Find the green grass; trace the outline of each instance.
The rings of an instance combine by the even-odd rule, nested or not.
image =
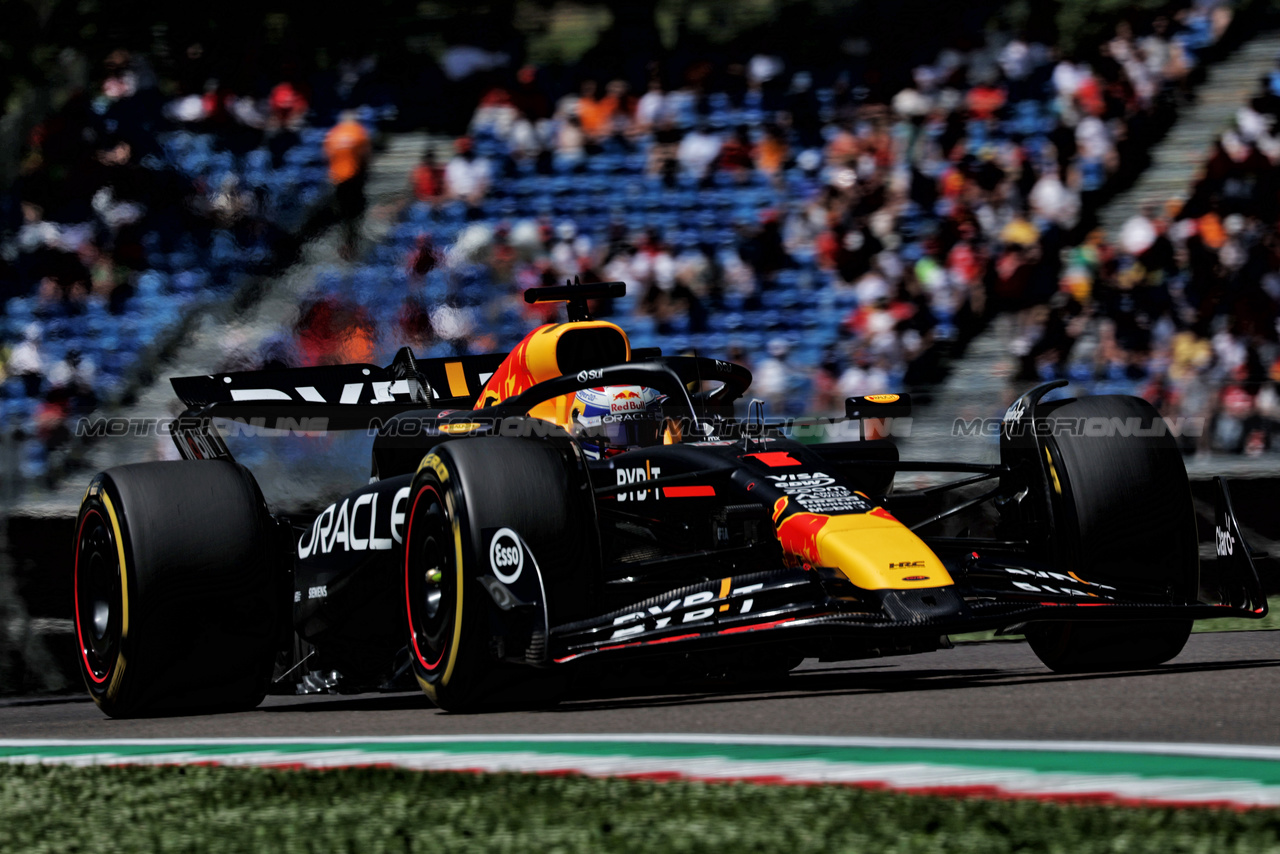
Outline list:
[[[1260,620],[1234,617],[1196,621],[1193,625],[1193,632],[1250,631],[1280,629],[1280,596],[1268,597],[1268,614]]]
[[[825,852],[1155,852],[1280,851],[1280,810],[1139,809],[915,796],[837,786],[787,787],[510,775],[481,775],[366,769],[322,772],[200,767],[146,768],[0,766],[0,850],[30,852],[205,851],[502,852]]]
[[[1261,619],[1234,617],[1194,621],[1192,633],[1240,631],[1267,631],[1280,629],[1280,596],[1268,597],[1269,613]],[[994,630],[951,635],[950,640],[954,643],[964,643],[993,641],[1007,641],[1018,642],[1025,639],[1021,634],[1004,635],[997,637]]]

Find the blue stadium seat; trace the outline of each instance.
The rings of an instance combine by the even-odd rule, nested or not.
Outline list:
[[[10,377],[0,384],[0,400],[10,401],[25,398],[25,383],[20,377]]]

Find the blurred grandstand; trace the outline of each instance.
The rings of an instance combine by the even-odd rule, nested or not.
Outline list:
[[[549,315],[526,307],[520,293],[572,277],[627,280],[633,291],[610,308],[641,346],[702,353],[747,364],[774,414],[831,413],[846,395],[937,386],[996,314],[1013,315],[1018,380],[1066,376],[1080,389],[1144,394],[1171,414],[1208,414],[1214,426],[1199,448],[1259,454],[1270,447],[1280,406],[1276,319],[1280,295],[1275,119],[1280,113],[1280,70],[1271,73],[1212,152],[1186,202],[1130,218],[1114,241],[1095,229],[1097,210],[1145,168],[1149,150],[1192,100],[1203,69],[1250,26],[1235,2],[1192,0],[1107,17],[1108,33],[1068,38],[1042,21],[1018,22],[1002,3],[983,4],[899,50],[838,29],[812,49],[797,40],[682,41],[650,49],[643,38],[608,62],[596,48],[571,63],[534,64],[508,27],[497,40],[464,32],[413,74],[371,53],[308,69],[285,60],[249,79],[220,78],[196,41],[166,52],[110,50],[95,79],[35,125],[1,207],[0,421],[11,452],[5,476],[52,484],[82,452],[68,424],[78,415],[127,404],[197,317],[218,305],[250,303],[309,239],[324,239],[330,188],[322,141],[341,108],[356,108],[372,135],[431,131],[399,191],[373,200],[394,222],[352,261],[319,265],[292,322],[201,369],[387,360],[403,344],[426,356],[505,349]]]
[[[9,198],[18,215],[4,243],[0,290],[5,298],[0,337],[4,358],[0,402],[4,421],[21,443],[18,474],[33,479],[60,472],[73,445],[70,419],[121,401],[148,376],[148,369],[199,312],[242,296],[263,276],[285,267],[331,191],[322,146],[326,130],[308,125],[331,117],[315,114],[286,81],[259,101],[215,89],[164,100],[146,58],[114,50],[104,65],[105,74],[96,92],[78,92],[31,133],[30,149]],[[373,127],[376,111],[366,106],[361,117]]]

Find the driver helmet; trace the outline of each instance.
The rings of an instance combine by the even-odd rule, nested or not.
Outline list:
[[[577,392],[574,423],[577,436],[585,454],[591,459],[601,459],[633,449],[661,443],[664,420],[661,405],[666,398],[654,389],[637,385],[623,385],[583,389]]]

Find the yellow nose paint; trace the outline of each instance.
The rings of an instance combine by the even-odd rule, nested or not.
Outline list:
[[[948,586],[954,583],[941,561],[922,540],[900,522],[881,509],[870,513],[833,516],[804,513],[794,514],[784,519],[778,529],[780,542],[786,552],[814,564],[838,569],[855,585],[863,589],[910,589]]]

